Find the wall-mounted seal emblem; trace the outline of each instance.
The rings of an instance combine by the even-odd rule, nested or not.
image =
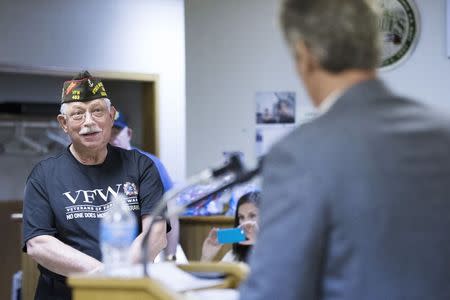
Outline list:
[[[380,67],[383,70],[390,69],[407,59],[416,46],[419,36],[420,28],[418,11],[413,0],[378,0],[380,6],[382,10],[379,22],[379,27],[382,37],[382,59]]]

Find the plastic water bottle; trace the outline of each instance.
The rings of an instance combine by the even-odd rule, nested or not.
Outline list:
[[[111,204],[112,205],[106,213],[100,223],[100,242],[102,254],[102,260],[104,264],[104,271],[106,275],[119,276],[126,273],[127,269],[131,266],[131,262],[130,247],[137,234],[137,224],[135,215],[130,210],[126,202],[126,198],[122,195],[118,195],[117,197],[113,197]]]

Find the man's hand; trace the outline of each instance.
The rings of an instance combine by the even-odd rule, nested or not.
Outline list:
[[[157,220],[152,226],[152,228],[148,242],[149,244],[148,251],[149,249],[148,258],[151,263],[156,257],[167,245],[166,231],[167,227],[165,220]],[[142,253],[141,255],[142,247],[142,243],[143,235],[147,232],[149,227],[151,223],[151,219],[150,215],[145,215],[142,219],[142,233],[138,235],[134,241],[131,247],[131,255],[133,263],[138,263],[141,261]]]

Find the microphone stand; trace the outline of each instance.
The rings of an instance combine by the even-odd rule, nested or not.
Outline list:
[[[262,169],[262,159],[259,160],[257,167],[249,171],[244,171],[242,164],[238,155],[232,155],[226,165],[220,168],[213,170],[207,170],[192,178],[182,187],[166,193],[163,197],[159,204],[151,214],[152,218],[148,229],[144,234],[142,241],[142,259],[141,261],[145,277],[149,277],[147,266],[148,256],[148,242],[152,227],[155,222],[155,217],[162,215],[162,220],[166,220],[173,216],[178,214],[201,203],[210,197],[238,184],[248,182],[260,173]],[[206,180],[222,176],[229,177],[225,183],[208,192],[200,197],[192,201],[186,205],[179,206],[170,212],[166,211],[166,207],[167,203],[176,197],[187,188]]]

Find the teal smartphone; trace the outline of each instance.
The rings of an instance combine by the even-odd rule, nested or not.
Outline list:
[[[236,243],[241,242],[246,240],[246,237],[242,228],[233,228],[227,229],[229,228],[225,229],[219,229],[217,232],[217,237],[219,244]]]

